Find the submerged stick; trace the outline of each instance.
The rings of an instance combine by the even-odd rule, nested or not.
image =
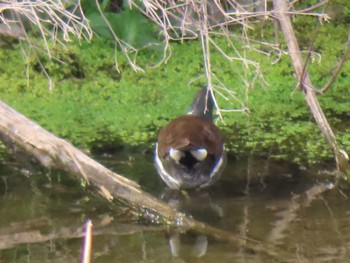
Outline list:
[[[88,220],[85,224],[85,229],[83,246],[82,253],[82,263],[90,263],[91,261],[91,255],[92,237],[92,225],[93,227],[91,220]]]
[[[56,221],[57,217],[52,220],[45,218],[36,218],[29,220],[23,220],[7,226],[0,227],[0,250],[10,249],[18,245],[25,245],[65,239],[66,240],[74,240],[84,238],[85,234],[84,227],[74,222],[70,219],[66,220],[59,218],[59,222]],[[133,225],[121,223],[117,221],[105,226],[95,222],[93,234],[95,236],[107,235],[126,236],[137,233],[152,232],[157,232],[164,231],[164,226],[155,226]],[[51,228],[55,225],[54,229]],[[52,229],[49,231],[46,229]]]

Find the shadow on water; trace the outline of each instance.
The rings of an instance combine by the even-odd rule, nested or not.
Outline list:
[[[242,237],[259,240],[268,247],[277,248],[281,253],[272,258],[255,251],[244,250],[244,241],[240,244],[234,245],[221,242],[197,233],[182,233],[171,230],[165,231],[163,226],[141,225],[138,216],[125,207],[108,203],[96,193],[81,186],[79,181],[63,173],[53,172],[49,174],[38,171],[28,178],[18,163],[0,163],[0,262],[79,262],[81,257],[81,228],[86,219],[92,219],[94,225],[93,252],[93,262],[281,262],[347,262],[349,257],[350,235],[350,203],[348,199],[349,189],[332,188],[331,175],[315,170],[301,169],[291,164],[251,158],[244,160],[230,160],[221,180],[206,191],[179,192],[168,190],[156,174],[151,154],[120,153],[114,156],[97,156],[101,163],[121,174],[126,174],[141,185],[143,189],[160,198],[176,209],[210,225],[229,231]]]

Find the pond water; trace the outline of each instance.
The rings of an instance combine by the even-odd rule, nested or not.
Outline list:
[[[110,168],[122,174],[127,174],[142,185],[143,189],[162,199],[178,209],[200,221],[242,237],[258,240],[262,244],[263,250],[254,250],[247,246],[244,240],[237,243],[227,242],[197,233],[183,233],[167,230],[162,226],[141,224],[137,215],[125,207],[107,202],[92,189],[83,187],[80,181],[64,173],[35,170],[31,174],[17,162],[8,162],[0,164],[0,262],[81,262],[81,230],[86,219],[91,219],[94,226],[94,234],[92,246],[92,262],[344,262],[349,262],[350,234],[350,190],[346,187],[333,187],[332,176],[316,169],[310,170],[285,163],[253,158],[238,160],[229,157],[228,165],[221,180],[208,190],[200,192],[180,193],[168,190],[158,177],[154,168],[151,154],[125,153],[113,155],[99,156],[95,158]]]

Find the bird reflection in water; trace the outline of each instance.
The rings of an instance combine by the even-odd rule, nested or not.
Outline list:
[[[161,196],[161,199],[168,203],[173,208],[178,211],[201,221],[211,224],[216,224],[224,215],[223,209],[215,203],[213,203],[209,192],[204,190],[200,191],[193,191],[189,192],[173,190],[173,189],[166,188]],[[173,256],[180,258],[184,256],[202,257],[206,254],[208,246],[208,238],[203,234],[191,232],[181,233],[180,231],[172,230],[167,233],[167,237],[169,242],[170,250]]]

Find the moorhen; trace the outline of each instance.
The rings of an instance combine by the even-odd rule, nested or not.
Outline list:
[[[218,127],[213,123],[212,114],[214,103],[211,91],[206,88],[200,90],[194,99],[190,109],[185,116],[181,116],[172,120],[164,127],[159,132],[155,150],[155,165],[160,176],[167,185],[172,189],[204,188],[214,183],[220,176],[225,166],[226,160],[223,137]]]

